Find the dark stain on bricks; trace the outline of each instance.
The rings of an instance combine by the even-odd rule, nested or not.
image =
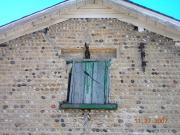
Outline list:
[[[121,118],[120,120],[119,118],[118,123],[123,123],[124,122]]]
[[[114,42],[117,42],[118,40],[119,39],[114,39]]]
[[[0,47],[7,47],[8,45],[4,43],[2,43],[1,45],[0,43]]]
[[[21,84],[17,84],[17,87],[26,86],[28,85],[24,83]]]
[[[141,101],[137,100],[139,101],[136,101],[136,104],[141,104]]]
[[[35,75],[35,73],[32,73],[32,75]]]
[[[172,133],[176,133],[177,131],[174,129],[172,129]]]
[[[45,96],[41,96],[42,99],[46,99],[46,97]]]
[[[143,113],[143,111],[141,110],[139,110],[139,113]]]
[[[20,105],[20,108],[24,108],[26,106],[24,105]]]
[[[44,110],[39,111],[42,113],[43,113],[46,111]]]
[[[101,130],[97,128],[96,131],[97,132],[99,132]]]
[[[3,109],[7,109],[8,107],[8,105],[3,105]]]
[[[179,83],[175,80],[173,80],[173,83],[175,84]]]
[[[128,127],[132,127],[134,125],[130,123],[126,123],[125,126]]]
[[[94,128],[92,128],[92,131],[95,132],[97,130]]]
[[[152,72],[152,75],[158,75],[160,73],[154,72]]]
[[[61,119],[61,122],[64,122],[64,119]]]
[[[12,95],[13,93],[14,92],[9,92],[9,95]]]
[[[27,82],[31,82],[33,80],[29,79],[28,78]]]
[[[162,87],[166,87],[165,83],[164,85],[163,83]]]
[[[10,61],[10,64],[15,64],[15,61]]]
[[[12,88],[12,91],[15,91],[17,89]]]
[[[21,86],[27,86],[27,84],[23,83],[22,82]]]
[[[153,89],[153,92],[156,92],[156,89]]]
[[[146,131],[150,133],[153,131],[148,129]]]
[[[19,108],[19,106],[18,105],[14,105],[14,108]]]
[[[101,43],[105,41],[102,39],[99,40],[100,44]]]
[[[59,120],[60,119],[55,119],[55,123],[56,121],[58,124]]]
[[[21,123],[15,123],[15,127],[17,127],[21,126]]]
[[[61,126],[64,127],[67,125],[64,123],[62,123]]]
[[[132,67],[135,67],[135,64],[131,64]]]
[[[132,80],[131,79],[131,83],[134,83],[136,81]]]
[[[107,129],[103,129],[103,132],[108,132]]]
[[[26,100],[26,103],[30,103],[30,101],[28,100]]]

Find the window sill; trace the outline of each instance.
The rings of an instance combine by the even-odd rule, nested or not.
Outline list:
[[[117,110],[118,105],[114,103],[104,104],[76,104],[60,102],[60,104],[59,108],[62,109],[82,109],[97,110]]]

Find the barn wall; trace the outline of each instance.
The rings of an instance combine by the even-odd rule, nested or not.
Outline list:
[[[180,66],[180,52],[175,47],[173,41],[169,39],[151,32],[145,31],[141,33],[137,31],[132,25],[122,22],[116,19],[70,19],[70,20],[51,26],[47,34],[49,40],[43,36],[43,31],[39,31],[19,38],[11,41],[7,42],[7,46],[0,46],[0,135],[76,135],[88,133],[88,134],[127,135],[145,135],[150,134],[165,135],[180,134]],[[118,48],[119,58],[112,58],[111,73],[111,94],[110,98],[112,102],[118,103],[118,110],[114,111],[89,111],[89,120],[84,117],[85,112],[81,110],[59,110],[57,102],[66,100],[68,76],[68,68],[60,50],[61,47],[83,47],[85,42],[89,42],[91,47],[114,47]],[[138,46],[141,42],[145,43],[145,50],[147,65],[143,73],[141,66],[141,58]]]

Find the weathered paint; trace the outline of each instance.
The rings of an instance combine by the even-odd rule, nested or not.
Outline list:
[[[91,60],[84,60],[82,61],[75,61],[73,62],[72,71],[71,81],[69,82],[70,84],[69,94],[68,101],[70,103],[80,103],[91,104],[89,103],[101,104],[108,103],[109,87],[109,71],[110,61],[108,60],[109,61],[103,60],[105,61]]]
[[[118,106],[116,103],[104,104],[77,104],[65,103],[61,103],[60,101],[60,105],[59,108],[62,109],[88,109],[103,110],[117,110]]]

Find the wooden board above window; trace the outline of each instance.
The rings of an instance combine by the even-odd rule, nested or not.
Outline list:
[[[105,59],[118,58],[118,48],[110,48],[104,47],[100,48],[94,47],[90,47],[91,58],[94,59],[102,59],[100,58]],[[73,47],[75,48],[61,48],[61,56],[66,59],[80,59],[84,58],[84,50],[83,46],[82,48],[75,47],[77,48]]]

